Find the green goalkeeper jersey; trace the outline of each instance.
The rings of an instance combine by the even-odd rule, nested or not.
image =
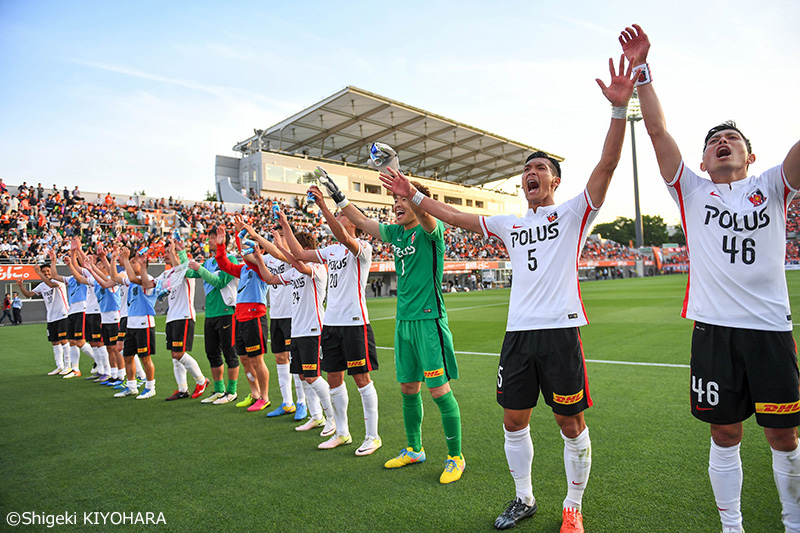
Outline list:
[[[381,239],[393,246],[398,283],[397,320],[417,320],[445,318],[446,312],[442,296],[442,286],[444,255],[444,224],[437,220],[435,229],[430,233],[426,232],[420,224],[407,230],[402,225],[392,224],[380,224]]]

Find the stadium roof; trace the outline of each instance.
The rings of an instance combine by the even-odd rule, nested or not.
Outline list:
[[[520,175],[525,156],[539,149],[491,133],[354,87],[349,86],[265,130],[255,130],[255,135],[235,145],[233,150],[248,154],[264,150],[302,154],[316,159],[342,161],[355,165],[364,165],[368,157],[369,144],[378,141],[387,143],[398,152],[402,169],[418,176],[471,185],[479,185]],[[562,162],[563,157],[547,153]]]

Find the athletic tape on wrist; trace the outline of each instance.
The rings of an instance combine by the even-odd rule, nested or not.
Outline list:
[[[621,119],[625,120],[627,117],[627,106],[612,106],[612,111],[611,115],[612,119]]]
[[[635,83],[636,87],[647,84],[652,82],[652,79],[648,63],[647,63],[634,67],[634,72],[638,72]]]
[[[412,202],[416,205],[419,206],[424,198],[426,197],[421,191],[417,191],[412,198]]]
[[[348,205],[349,205],[350,202],[349,201],[345,196],[341,201],[337,202],[336,203],[337,207],[341,209],[342,209]]]

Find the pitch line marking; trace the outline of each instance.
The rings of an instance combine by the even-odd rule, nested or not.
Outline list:
[[[656,363],[636,362],[601,360],[586,359],[586,362],[623,365],[642,366],[664,367],[679,368],[690,368],[690,365],[680,364]],[[482,355],[486,356],[499,357],[501,354],[482,352],[460,351],[455,351],[456,354],[469,355]],[[377,346],[376,348],[384,350],[394,350],[394,348],[390,347]]]
[[[449,307],[447,310],[448,315],[452,312],[480,308],[496,306],[501,305],[506,305],[509,303],[504,301],[498,303],[458,308],[450,309]],[[394,316],[375,318],[370,318],[370,322],[376,321],[387,320],[391,320],[396,318],[396,315]]]

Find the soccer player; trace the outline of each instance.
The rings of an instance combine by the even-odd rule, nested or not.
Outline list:
[[[197,382],[191,398],[195,399],[202,395],[210,382],[203,374],[197,362],[188,352],[192,349],[196,319],[196,312],[194,308],[195,280],[184,276],[185,267],[179,267],[184,263],[189,263],[182,240],[171,241],[167,247],[167,263],[170,268],[156,279],[157,286],[164,286],[168,291],[169,306],[166,319],[166,338],[167,348],[172,354],[173,369],[178,388],[173,394],[164,400],[168,401],[189,398],[187,379],[187,370]]]
[[[154,307],[157,297],[154,278],[147,273],[148,261],[145,254],[139,253],[131,260],[129,248],[122,248],[118,254],[126,273],[124,277],[111,273],[114,280],[128,286],[128,320],[123,355],[125,363],[127,387],[114,396],[118,398],[133,396],[138,400],[148,399],[155,396],[155,369],[151,357],[156,353],[155,336],[155,311]],[[136,378],[136,366],[134,356],[139,356],[146,378],[144,389],[139,393]]]
[[[194,260],[189,262],[186,278],[202,278],[206,301],[206,309],[204,327],[205,351],[211,367],[212,378],[214,383],[214,392],[200,402],[202,403],[225,404],[236,400],[239,371],[239,361],[236,355],[234,339],[234,324],[233,315],[235,311],[237,281],[233,276],[220,270],[215,257],[210,257],[201,265]],[[209,251],[216,256],[216,226],[209,231],[208,242]],[[223,356],[228,378],[227,387],[223,378]],[[228,253],[227,258],[233,265],[238,262],[232,253]],[[227,251],[228,233],[223,247]]]
[[[84,335],[94,354],[95,366],[86,379],[98,382],[106,381],[110,376],[110,368],[108,352],[102,342],[102,336],[101,313],[96,294],[93,290],[87,290],[86,306],[84,328]],[[81,240],[77,236],[72,239],[69,254],[70,259],[67,264],[74,278],[78,274],[84,278],[91,277],[90,272],[82,267],[87,261],[87,257],[81,248]]]
[[[340,444],[352,444],[352,437],[348,434],[341,436],[336,435],[337,419],[331,400],[330,386],[321,374],[322,368],[321,344],[322,326],[325,314],[323,303],[326,297],[328,274],[327,267],[318,263],[304,263],[291,254],[287,245],[277,231],[272,231],[273,239],[280,255],[286,259],[293,268],[269,279],[270,272],[261,272],[270,283],[291,286],[292,294],[291,347],[291,373],[300,375],[308,399],[309,421],[294,429],[298,431],[306,431],[323,426],[320,436],[338,438]],[[294,238],[299,249],[306,251],[315,251],[317,242],[309,232],[299,232],[292,234],[288,221],[281,210],[278,214],[284,236]],[[262,271],[267,270],[259,256],[259,266],[263,265]]]
[[[227,259],[225,245],[227,239],[224,228],[218,225],[216,236],[216,251],[215,258],[220,270],[239,279],[235,312],[235,346],[245,370],[251,392],[244,400],[236,404],[237,407],[246,407],[249,412],[261,411],[270,405],[268,397],[269,371],[262,357],[266,351],[266,306],[267,282],[262,278],[256,265],[245,260],[243,264],[233,264]],[[237,247],[241,249],[238,234],[236,238]],[[242,229],[237,226],[237,232]]]
[[[742,532],[741,491],[743,474],[739,449],[743,431],[742,422],[754,413],[772,450],[774,477],[782,507],[782,520],[786,531],[800,531],[800,453],[796,428],[800,423],[798,367],[784,267],[787,206],[800,188],[800,143],[793,144],[782,164],[748,178],[749,165],[756,161],[750,142],[731,121],[711,128],[705,138],[700,166],[710,179],[702,178],[687,168],[675,140],[666,129],[665,118],[646,63],[650,45],[649,38],[637,24],[623,30],[619,39],[625,53],[641,68],[637,83],[643,118],[655,150],[660,172],[674,201],[678,204],[690,254],[690,279],[681,316],[694,321],[691,349],[691,412],[696,418],[710,424],[709,475],[724,532]]]
[[[17,284],[23,294],[28,298],[34,298],[41,297],[44,301],[47,313],[47,336],[52,345],[56,368],[47,375],[58,375],[65,369],[64,360],[64,350],[67,345],[67,317],[68,305],[65,285],[59,282],[51,281],[51,265],[47,264],[41,266],[35,264],[34,269],[36,275],[43,281],[30,291],[25,288],[21,279],[17,279]]]
[[[355,452],[357,456],[370,455],[382,445],[378,430],[378,395],[368,372],[379,369],[374,336],[369,320],[366,302],[366,283],[372,261],[372,247],[370,243],[357,237],[362,233],[341,211],[336,216],[329,210],[320,191],[315,185],[308,190],[314,197],[333,234],[339,242],[318,250],[304,250],[290,232],[285,234],[291,253],[300,260],[325,264],[329,269],[327,307],[323,323],[321,344],[323,353],[322,369],[326,371],[337,429],[336,434],[318,447],[328,449],[344,444],[350,435],[347,411],[349,401],[344,379],[345,370],[352,376],[361,395],[366,431],[363,443]]]
[[[404,196],[395,195],[394,210],[397,224],[383,224],[368,218],[354,205],[349,202],[328,176],[323,183],[338,206],[357,228],[393,246],[398,283],[397,316],[395,339],[395,356],[396,374],[401,390],[403,405],[403,416],[407,445],[398,456],[384,463],[386,468],[397,468],[426,461],[426,456],[422,444],[421,432],[423,413],[421,386],[424,380],[441,414],[448,452],[440,482],[444,484],[455,482],[461,478],[465,467],[465,461],[461,448],[461,419],[460,410],[449,384],[450,379],[458,379],[458,370],[441,289],[443,273],[444,249],[444,225]],[[416,185],[421,194],[430,194],[426,187]]]
[[[69,307],[68,311],[67,336],[69,344],[69,359],[71,367],[70,372],[64,375],[65,380],[81,376],[79,365],[81,350],[94,359],[94,353],[84,338],[85,313],[87,293],[87,287],[76,280],[74,276],[62,276],[58,274],[55,268],[51,268],[51,280],[66,284]],[[51,265],[56,265],[56,255],[54,250],[50,249],[48,253],[51,260]],[[65,265],[69,260],[69,256],[64,256]]]
[[[275,410],[268,412],[267,417],[275,417],[294,413],[294,419],[298,421],[305,419],[307,415],[306,400],[302,381],[299,375],[291,374],[290,363],[292,302],[292,288],[287,285],[271,284],[268,289],[269,303],[270,333],[270,345],[276,360],[279,387],[282,397],[282,403]],[[277,275],[288,271],[291,267],[269,241],[261,236],[248,224],[243,224],[248,233],[268,254],[262,257],[270,273]],[[294,379],[297,401],[296,406],[292,399],[292,379]],[[274,229],[283,237],[283,229],[278,224]]]
[[[522,174],[522,186],[529,208],[525,216],[501,215],[487,217],[465,213],[422,194],[400,173],[390,168],[379,177],[394,195],[411,198],[412,203],[443,221],[482,235],[501,239],[508,250],[514,274],[506,333],[500,357],[497,381],[497,401],[504,409],[505,453],[516,488],[516,497],[494,523],[497,529],[507,529],[535,513],[538,508],[532,490],[531,473],[533,449],[529,425],[532,409],[536,405],[540,390],[553,412],[565,444],[564,457],[568,491],[562,510],[562,533],[583,531],[581,508],[582,498],[591,467],[591,445],[583,411],[592,405],[585,370],[585,364],[578,327],[588,323],[580,297],[578,282],[578,259],[590,226],[604,200],[609,184],[619,160],[625,133],[627,104],[633,90],[632,65],[625,66],[622,57],[617,74],[610,59],[611,85],[607,88],[601,80],[596,80],[612,106],[612,117],[600,160],[591,175],[583,192],[565,203],[556,206],[555,193],[561,182],[560,163],[543,152],[535,152],[526,159]]]

